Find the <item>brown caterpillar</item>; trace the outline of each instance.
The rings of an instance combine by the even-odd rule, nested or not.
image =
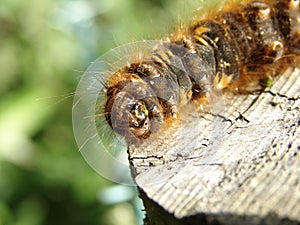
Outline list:
[[[300,51],[300,0],[277,0],[275,1],[253,1],[243,4],[235,3],[221,10],[205,19],[198,19],[189,26],[178,33],[156,45],[149,54],[140,61],[131,63],[117,71],[104,83],[106,99],[104,105],[104,113],[106,121],[113,129],[117,133],[124,137],[128,143],[145,139],[159,130],[163,122],[167,120],[175,120],[178,116],[178,108],[193,102],[197,104],[205,104],[209,95],[217,91],[227,89],[236,92],[245,92],[252,91],[253,87],[266,87],[274,75],[297,61]]]

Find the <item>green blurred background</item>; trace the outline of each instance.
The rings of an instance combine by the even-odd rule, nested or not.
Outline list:
[[[0,225],[89,225],[142,224],[143,208],[134,188],[121,186],[104,179],[88,166],[78,151],[72,132],[71,117],[73,94],[83,72],[93,60],[106,51],[122,43],[158,36],[169,18],[168,13],[160,8],[171,10],[172,1],[160,0],[46,0],[1,0],[0,7],[0,195]],[[162,24],[160,18],[165,18]]]

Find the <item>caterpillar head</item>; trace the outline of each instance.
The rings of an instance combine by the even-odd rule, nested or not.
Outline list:
[[[143,139],[147,138],[158,130],[163,120],[163,113],[158,99],[146,83],[139,77],[133,74],[122,75],[122,79],[112,86],[109,86],[106,91],[107,97],[107,101],[105,107],[105,116],[107,121],[115,132],[125,137],[127,141],[132,141],[138,139]]]

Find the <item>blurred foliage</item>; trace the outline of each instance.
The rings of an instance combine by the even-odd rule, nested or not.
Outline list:
[[[137,224],[141,219],[142,207],[137,199],[135,189],[118,186],[102,178],[91,169],[80,155],[72,133],[71,116],[73,93],[82,73],[91,61],[118,44],[155,35],[157,31],[150,30],[146,23],[155,24],[162,14],[158,9],[166,6],[167,1],[155,0],[89,0],[2,0],[0,10],[0,199],[0,225],[46,225],[51,224],[92,225]],[[104,192],[106,196],[119,196],[115,193],[123,193],[122,197],[110,201],[102,197]]]

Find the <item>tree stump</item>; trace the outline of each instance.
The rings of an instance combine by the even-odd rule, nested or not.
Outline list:
[[[214,224],[300,224],[300,218],[300,108],[300,69],[294,69],[281,76],[277,77],[273,86],[261,92],[244,95],[235,95],[231,93],[225,93],[210,111],[201,113],[191,110],[186,115],[174,128],[165,130],[147,140],[139,146],[130,146],[128,151],[132,174],[137,185],[146,210],[145,225]]]

